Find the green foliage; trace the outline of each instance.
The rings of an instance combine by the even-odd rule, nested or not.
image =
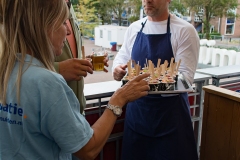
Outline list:
[[[204,20],[203,18],[204,27],[204,31],[206,34],[206,38],[209,39],[210,39],[210,21],[213,16],[220,17],[227,16],[234,17],[238,15],[233,14],[233,12],[232,11],[236,9],[238,6],[238,0],[182,0],[188,7],[192,9],[193,9],[197,14],[201,6],[204,10],[204,15],[203,13]]]
[[[209,35],[212,35],[221,36],[221,34],[217,32],[213,32]]]
[[[90,38],[93,37],[94,39],[94,28],[98,25],[95,23],[83,23],[79,26],[83,26],[82,25],[84,26],[84,30],[83,28],[82,31],[83,35]]]
[[[221,46],[215,46],[215,48],[225,49],[229,50],[233,50],[237,52],[239,52],[240,50],[239,48],[235,47]]]
[[[170,11],[172,12],[176,11],[182,15],[185,15],[187,13],[187,9],[184,4],[185,3],[181,3],[180,0],[175,0],[171,1],[169,8]]]
[[[80,5],[76,8],[79,10],[79,14],[76,14],[76,15],[80,22],[80,28],[84,36],[93,37],[93,31],[95,27],[95,26],[99,25],[100,21],[98,17],[95,12],[96,12],[96,10],[94,6],[96,3],[96,1],[90,0],[79,0]]]
[[[79,0],[80,6],[80,11],[82,16],[81,19],[83,19],[84,22],[86,22],[86,20],[82,18],[83,17],[85,17],[86,13],[85,13],[87,9],[89,14],[95,15],[95,20],[90,20],[95,23],[96,19],[100,19],[100,22],[103,24],[112,22],[111,21],[112,13],[115,13],[116,16],[119,21],[119,24],[121,24],[121,20],[122,20],[121,14],[123,13],[125,6],[125,4],[123,0]]]
[[[140,11],[140,10],[142,6],[142,1],[140,0],[129,0],[129,6],[132,6],[134,17],[138,17],[137,21],[139,19]]]
[[[76,12],[80,12],[78,5],[73,5],[74,11]]]
[[[210,34],[210,38],[208,39],[218,40],[218,39],[222,40],[222,36],[219,34]]]
[[[78,5],[79,3],[79,1],[77,0],[71,0],[72,5]]]
[[[128,18],[128,20],[131,24],[132,23],[135,21],[139,20],[139,16],[132,16]]]
[[[220,33],[214,32],[209,34],[209,39],[215,39],[213,40],[222,39],[222,37]],[[198,33],[200,39],[206,39],[206,33],[201,34],[203,33]]]
[[[111,22],[111,8],[108,6],[112,5],[112,2],[108,0],[97,0],[95,4],[94,5],[95,9],[96,7],[96,13],[101,20],[102,24],[109,23]]]
[[[116,16],[118,20],[119,26],[121,26],[122,22],[122,14],[124,10],[126,5],[125,4],[123,0],[108,0],[110,5],[108,6],[112,9],[111,10]]]

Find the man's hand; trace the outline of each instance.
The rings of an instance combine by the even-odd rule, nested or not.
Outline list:
[[[125,65],[120,65],[115,68],[113,74],[114,79],[118,81],[119,81],[126,75],[127,71],[125,70],[127,67],[126,63]]]
[[[78,81],[82,79],[82,76],[85,77],[87,76],[87,72],[88,73],[92,74],[93,72],[93,67],[90,61],[89,61],[85,59],[81,59],[73,58],[74,59],[70,59],[60,62],[59,63],[59,73],[63,76],[66,81]]]
[[[105,52],[104,56],[104,60],[103,63],[104,61],[104,66],[109,67],[107,66],[109,66],[108,61],[109,61],[108,54],[109,53]],[[107,74],[108,70],[104,67],[104,72],[106,72]]]

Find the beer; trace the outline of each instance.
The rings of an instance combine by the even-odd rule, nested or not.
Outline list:
[[[94,55],[92,59],[93,67],[95,71],[103,71],[104,69],[104,62],[103,62],[104,60],[104,56],[102,55]]]

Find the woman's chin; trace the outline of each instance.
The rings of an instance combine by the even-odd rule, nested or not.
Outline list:
[[[55,52],[55,56],[60,56],[62,54],[62,50],[58,52]]]

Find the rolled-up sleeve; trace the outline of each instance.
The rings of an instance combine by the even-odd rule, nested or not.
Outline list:
[[[173,51],[175,54],[175,61],[178,62],[181,58],[181,63],[179,68],[179,72],[181,72],[188,80],[191,84],[193,83],[194,79],[194,75],[197,68],[198,63],[199,51],[200,44],[199,43],[199,38],[194,28],[192,27],[185,27],[187,28],[180,32],[180,36],[178,35],[179,36],[175,38],[173,34],[172,40],[176,42],[174,42]]]

